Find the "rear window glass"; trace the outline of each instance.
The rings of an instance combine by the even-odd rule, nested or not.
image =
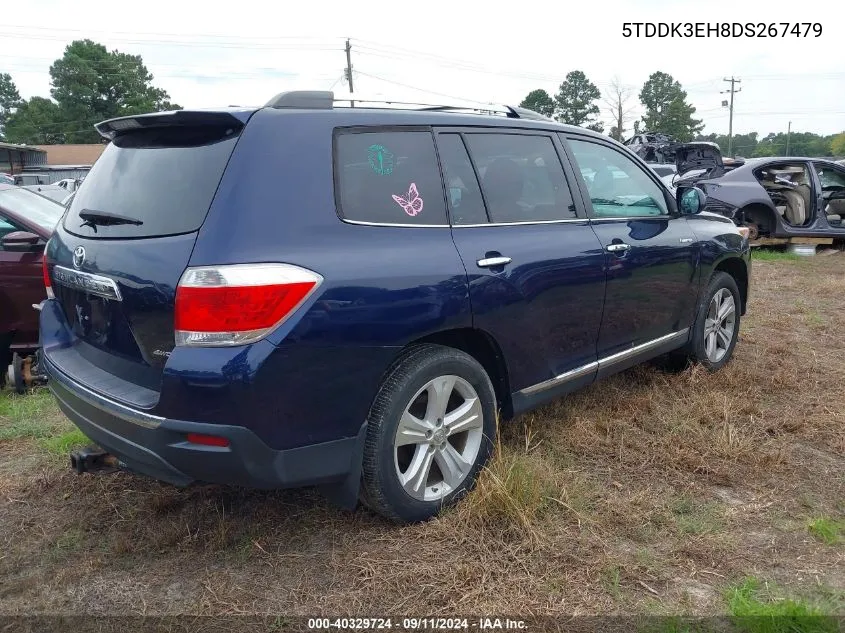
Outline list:
[[[342,132],[336,136],[336,173],[338,189],[339,214],[343,219],[382,224],[447,225],[443,190],[431,133],[422,131],[385,131],[381,132]]]
[[[69,232],[91,238],[132,238],[171,235],[196,231],[202,225],[237,139],[229,130],[175,128],[170,130],[147,130],[118,137],[108,146],[92,168],[73,200],[64,223]],[[78,216],[82,211],[116,215],[142,222],[138,224],[96,225],[96,231]]]

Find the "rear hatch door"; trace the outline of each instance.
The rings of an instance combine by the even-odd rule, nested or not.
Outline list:
[[[703,142],[692,142],[679,145],[675,150],[675,163],[678,175],[682,175],[694,169],[698,169],[710,171],[715,169],[719,171],[724,171],[724,166],[720,148],[716,143]]]
[[[98,124],[97,129],[111,140],[77,192],[50,245],[48,263],[53,289],[73,338],[73,354],[126,381],[158,391],[162,369],[174,345],[174,303],[177,284],[190,259],[198,231],[204,221],[230,157],[251,110],[211,112],[182,111],[118,119]]]

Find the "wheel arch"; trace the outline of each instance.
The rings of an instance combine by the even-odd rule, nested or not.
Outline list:
[[[507,419],[513,416],[513,407],[506,361],[499,345],[493,336],[486,331],[475,328],[459,328],[439,331],[413,341],[405,346],[405,350],[411,347],[422,344],[436,344],[458,349],[468,354],[481,364],[490,378],[493,385],[497,401],[497,405],[502,418]]]
[[[778,227],[777,212],[771,207],[759,202],[753,202],[741,207],[740,212],[744,221],[752,222],[758,226],[761,230],[765,229],[768,235],[774,235]],[[761,226],[765,223],[765,227]]]
[[[723,272],[731,276],[736,283],[740,293],[741,305],[740,315],[745,315],[747,307],[748,293],[749,289],[748,270],[746,263],[741,257],[728,257],[717,263],[713,272]]]

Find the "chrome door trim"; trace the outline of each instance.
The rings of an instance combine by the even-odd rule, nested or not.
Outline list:
[[[674,218],[669,214],[661,214],[659,215],[629,216],[599,217],[590,218],[590,222],[625,222],[633,220],[666,220]]]
[[[663,336],[603,358],[598,360],[599,369],[603,369],[623,361],[631,357],[647,351],[674,340],[684,338],[688,335],[689,327],[682,330]]]
[[[663,344],[687,337],[690,328],[680,330],[622,351],[568,371],[553,378],[519,390],[518,394],[522,396],[529,396],[582,377],[594,371],[612,366],[631,357],[658,347]]]
[[[453,224],[452,229],[489,227],[512,226],[541,225],[552,224],[581,223],[586,224],[590,222],[588,218],[566,218],[568,219],[550,220],[520,221],[510,222],[495,222],[468,224]]]
[[[566,372],[546,381],[525,388],[517,392],[521,395],[526,396],[531,395],[584,376],[592,372],[598,370],[599,364],[595,361]]]

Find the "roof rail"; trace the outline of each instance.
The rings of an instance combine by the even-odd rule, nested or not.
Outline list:
[[[465,104],[455,103],[448,104],[423,100],[410,100],[403,98],[396,99],[384,96],[370,96],[363,94],[347,93],[336,95],[331,91],[290,91],[277,94],[265,106],[274,108],[333,109],[336,103],[367,104],[362,107],[398,107],[402,109],[412,109],[447,112],[452,111],[474,112],[484,114],[498,114],[513,118],[548,121],[553,120],[526,108],[478,102],[467,99]]]
[[[518,118],[531,120],[548,121],[555,121],[551,118],[529,109],[521,107],[510,106],[506,106],[511,110],[513,118]]]
[[[330,91],[286,91],[278,94],[265,104],[266,107],[279,108],[327,109],[331,109],[333,106],[334,94]]]

